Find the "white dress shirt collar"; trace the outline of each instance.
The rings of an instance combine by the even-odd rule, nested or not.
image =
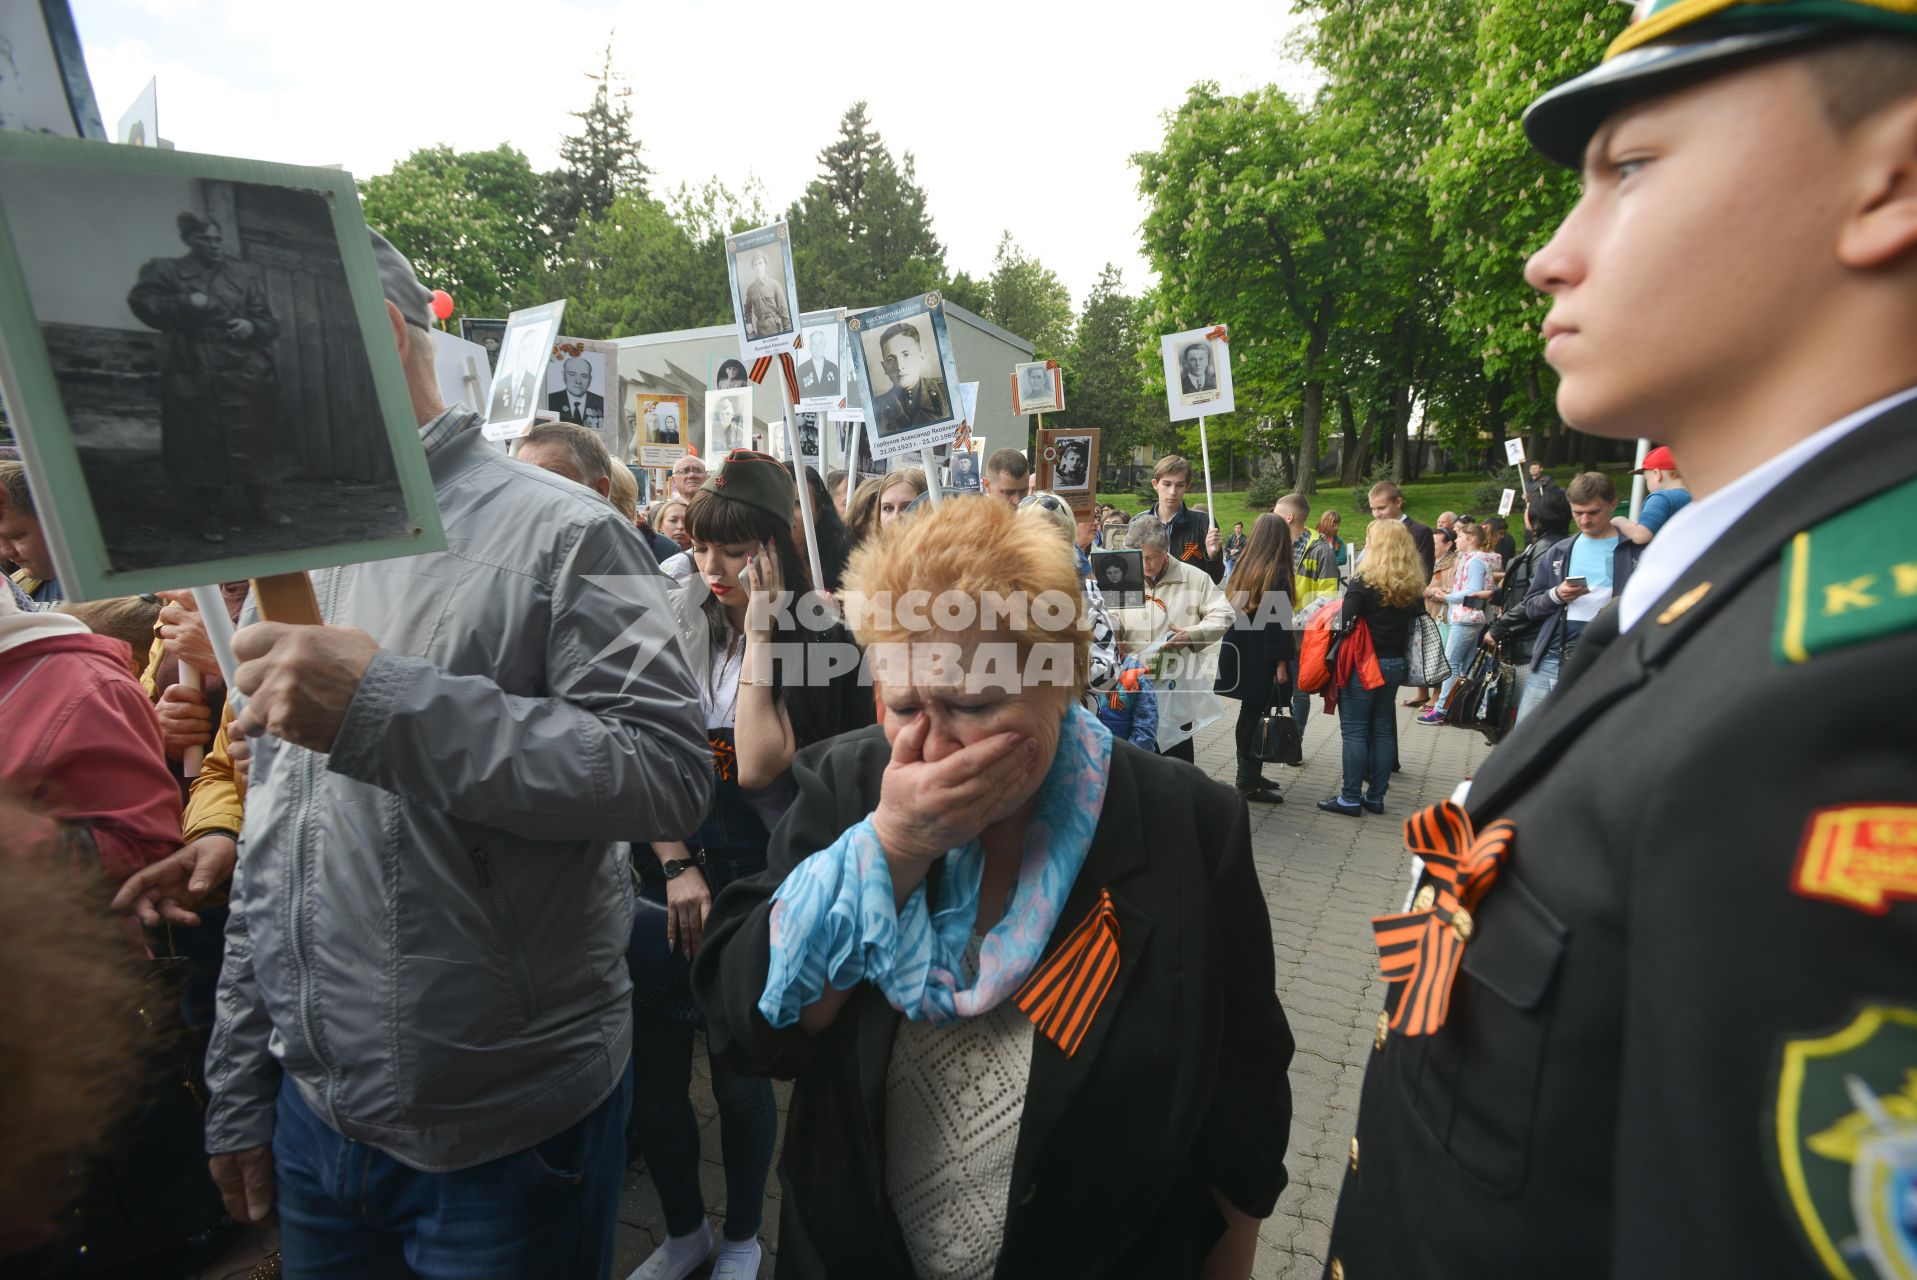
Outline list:
[[[1643,552],[1619,601],[1619,630],[1629,631],[1735,523],[1806,463],[1864,425],[1896,407],[1917,398],[1917,387],[1912,387],[1875,402],[1804,439],[1705,498],[1695,499],[1670,518]]]

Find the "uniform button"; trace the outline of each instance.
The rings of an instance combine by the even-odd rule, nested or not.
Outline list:
[[[1388,1014],[1381,1012],[1378,1016],[1374,1037],[1374,1048],[1381,1052],[1385,1048],[1388,1036],[1390,1019]]]
[[[1330,1280],[1344,1280],[1345,1271],[1340,1259],[1334,1258],[1331,1261],[1329,1271]]]
[[[1360,1143],[1355,1135],[1350,1141],[1349,1148],[1349,1166],[1352,1173],[1356,1173],[1359,1166]]]

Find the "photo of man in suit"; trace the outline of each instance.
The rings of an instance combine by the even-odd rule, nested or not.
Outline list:
[[[839,397],[842,393],[839,367],[835,359],[837,352],[836,330],[830,327],[820,326],[807,329],[804,335],[804,361],[798,365],[799,391],[801,398]]]
[[[935,352],[931,372],[926,371],[927,350],[919,327],[913,322],[897,322],[883,331],[878,342],[881,366],[893,385],[873,398],[876,424],[881,437],[951,419],[955,412],[939,371]]]
[[[590,391],[594,371],[591,362],[583,357],[575,356],[566,360],[562,367],[563,387],[547,396],[547,408],[559,414],[562,421],[572,422],[597,430],[602,428],[604,416],[604,397]]]
[[[754,276],[745,289],[743,311],[747,336],[753,338],[768,337],[791,331],[793,326],[782,279],[770,274],[770,265],[777,252],[762,249],[751,252],[750,263]]]
[[[1181,375],[1181,394],[1190,395],[1216,391],[1216,381],[1209,344],[1202,342],[1188,343],[1182,350],[1180,355]]]

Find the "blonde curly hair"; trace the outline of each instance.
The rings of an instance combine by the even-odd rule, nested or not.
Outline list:
[[[1366,531],[1362,564],[1354,578],[1362,580],[1374,589],[1386,605],[1397,607],[1408,605],[1422,598],[1426,578],[1416,544],[1403,524],[1394,520],[1373,520]]]

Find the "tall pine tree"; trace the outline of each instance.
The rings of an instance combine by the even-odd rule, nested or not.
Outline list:
[[[641,144],[632,131],[631,89],[623,83],[624,77],[613,70],[610,42],[605,50],[601,72],[586,75],[595,85],[591,106],[571,114],[581,123],[578,131],[564,138],[560,145],[561,167],[544,175],[547,186],[543,220],[551,233],[552,252],[557,257],[581,223],[603,216],[623,194],[646,195],[649,169],[641,160]]]
[[[924,190],[918,185],[912,155],[896,161],[869,122],[864,102],[857,102],[842,116],[839,137],[819,153],[820,173],[786,212],[792,235],[795,269],[808,305],[865,307],[887,303],[940,285],[945,278],[944,249],[933,232]]]

